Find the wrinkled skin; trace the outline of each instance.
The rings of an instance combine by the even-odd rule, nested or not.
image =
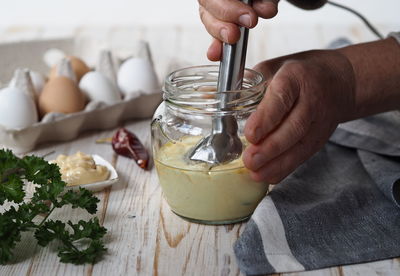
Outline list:
[[[323,147],[339,123],[395,108],[398,97],[397,89],[398,82],[396,62],[398,45],[394,45],[393,41],[385,41],[361,45],[342,50],[308,51],[261,62],[254,69],[262,73],[267,80],[268,86],[265,96],[254,113],[249,118],[245,127],[245,135],[250,144],[243,153],[243,160],[253,179],[270,183],[278,183],[319,150]],[[239,26],[254,28],[260,18],[273,18],[278,12],[278,0],[255,0],[251,7],[236,0],[198,0],[200,7],[200,17],[206,29],[214,38],[207,52],[208,58],[213,61],[219,61],[222,51],[222,42],[235,43],[240,37]],[[318,6],[322,5],[327,1],[319,1]],[[369,55],[370,61],[363,59]],[[300,0],[291,2],[301,4]]]
[[[265,96],[254,113],[249,118],[245,127],[245,135],[250,143],[243,155],[244,164],[251,172],[252,178],[257,181],[265,181],[269,183],[278,183],[302,163],[323,147],[339,123],[352,117],[351,111],[355,110],[355,81],[352,65],[346,57],[337,51],[333,50],[318,51],[314,50],[286,56],[271,60],[262,62],[255,66],[256,70],[264,74],[267,80],[268,86]]]
[[[214,39],[209,48],[207,54],[208,58],[212,61],[217,61],[220,59],[222,50],[222,42],[224,42],[232,44],[238,41],[240,35],[239,26],[250,28],[253,28],[257,25],[259,16],[260,17],[265,19],[274,17],[278,11],[278,4],[279,0],[254,0],[252,7],[249,6],[237,0],[198,0],[200,6],[199,9],[201,19],[208,32],[214,37]]]
[[[257,181],[265,181],[269,183],[278,183],[305,161],[322,148],[339,123],[354,117],[351,112],[355,110],[355,75],[352,65],[346,56],[335,50],[311,51],[299,53],[262,62],[255,66],[255,70],[261,72],[267,80],[268,86],[266,94],[256,110],[247,121],[245,129],[245,135],[250,144],[243,154],[244,165],[251,171],[251,177]],[[259,18],[272,18],[278,13],[278,0],[255,0],[251,7],[236,0],[198,0],[200,7],[200,17],[206,29],[214,38],[208,50],[207,55],[210,60],[217,61],[221,58],[222,42],[235,43],[240,37],[239,26],[254,28],[257,24]]]

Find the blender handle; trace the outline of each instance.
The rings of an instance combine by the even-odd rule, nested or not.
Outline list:
[[[221,110],[226,107],[226,103],[232,100],[232,95],[224,92],[234,90],[240,90],[242,86],[243,77],[244,73],[249,29],[244,27],[240,27],[240,37],[237,43],[233,44],[223,43],[223,54],[220,65],[218,82],[217,89],[218,92],[222,92],[219,106]],[[242,2],[246,4],[251,5],[253,1],[249,0],[243,0]]]

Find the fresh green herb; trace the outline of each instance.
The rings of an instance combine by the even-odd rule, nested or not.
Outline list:
[[[5,264],[13,258],[13,250],[21,238],[21,232],[32,230],[40,246],[46,246],[55,239],[59,241],[58,255],[61,262],[78,264],[89,263],[94,263],[106,250],[103,244],[102,239],[106,232],[105,228],[101,226],[97,217],[87,221],[81,220],[75,224],[70,221],[66,223],[56,220],[48,219],[53,211],[69,204],[73,208],[81,208],[92,214],[96,213],[99,200],[86,189],[81,188],[77,191],[65,190],[66,184],[61,178],[59,167],[55,164],[50,164],[42,158],[34,156],[19,158],[9,150],[0,150],[0,207],[6,202],[14,202],[12,206],[0,214],[0,264]],[[38,184],[30,201],[24,201],[25,193],[23,188],[26,181]]]

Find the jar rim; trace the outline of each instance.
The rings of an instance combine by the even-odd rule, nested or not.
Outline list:
[[[266,81],[263,75],[255,70],[246,68],[243,80],[243,88],[239,90],[216,92],[216,86],[218,78],[219,69],[219,65],[200,65],[198,66],[192,66],[179,69],[172,72],[166,76],[163,88],[164,96],[164,100],[169,104],[177,108],[189,110],[190,113],[199,112],[223,113],[223,115],[234,112],[243,111],[254,108],[260,102],[264,95],[266,86]],[[221,94],[229,94],[229,98],[235,99],[225,105],[224,109],[217,108],[220,102]]]

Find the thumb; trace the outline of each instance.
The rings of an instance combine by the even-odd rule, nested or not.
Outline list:
[[[289,65],[285,64],[275,73],[274,64],[267,63],[268,67],[264,62],[264,66],[259,67],[262,72],[267,75],[267,90],[262,100],[255,111],[247,120],[245,128],[245,136],[248,141],[253,144],[257,144],[279,125],[290,112],[298,98],[300,91],[300,86],[295,74],[294,75]]]
[[[279,0],[255,0],[253,4],[253,8],[259,17],[266,19],[274,17],[277,14],[278,10],[278,4]]]

